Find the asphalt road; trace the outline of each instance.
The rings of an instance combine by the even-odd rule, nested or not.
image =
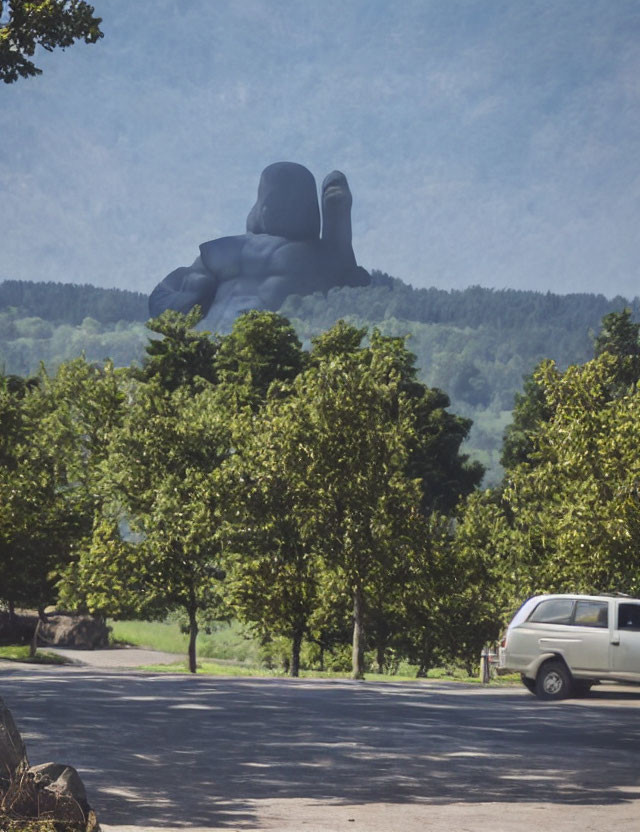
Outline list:
[[[640,689],[597,689],[590,699],[544,705],[522,689],[479,688],[439,683],[382,684],[274,679],[225,679],[72,668],[14,667],[0,671],[0,691],[24,735],[32,764],[53,760],[76,766],[105,830],[236,829],[332,831],[341,829],[470,832],[553,828],[557,832],[640,827]]]

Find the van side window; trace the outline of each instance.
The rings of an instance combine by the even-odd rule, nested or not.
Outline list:
[[[570,624],[574,603],[573,599],[555,599],[547,599],[538,604],[529,618],[530,622],[561,624]]]
[[[618,607],[618,629],[623,629],[640,630],[640,604],[626,603],[620,603]]]
[[[578,626],[583,626],[608,628],[608,602],[579,600],[576,604],[576,609],[573,623]]]

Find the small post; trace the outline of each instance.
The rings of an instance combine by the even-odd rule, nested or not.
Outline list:
[[[489,684],[490,679],[490,675],[489,652],[487,646],[483,647],[481,652],[480,669],[480,680],[483,685]]]

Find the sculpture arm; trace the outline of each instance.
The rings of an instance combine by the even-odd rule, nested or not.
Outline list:
[[[156,286],[149,298],[149,310],[152,317],[156,317],[168,308],[186,314],[196,305],[200,306],[205,316],[214,299],[218,283],[216,277],[204,265],[199,256],[190,267],[180,267],[169,274]]]

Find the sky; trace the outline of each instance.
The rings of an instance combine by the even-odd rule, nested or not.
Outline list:
[[[243,231],[263,167],[277,160],[306,164],[319,182],[334,168],[346,173],[353,195],[353,244],[358,262],[368,269],[380,269],[418,287],[461,289],[471,286],[637,296],[640,245],[640,0],[212,0],[93,0],[105,37],[97,44],[35,54],[44,75],[0,87],[0,279],[85,283],[148,292],[170,271],[195,260],[200,242]]]

